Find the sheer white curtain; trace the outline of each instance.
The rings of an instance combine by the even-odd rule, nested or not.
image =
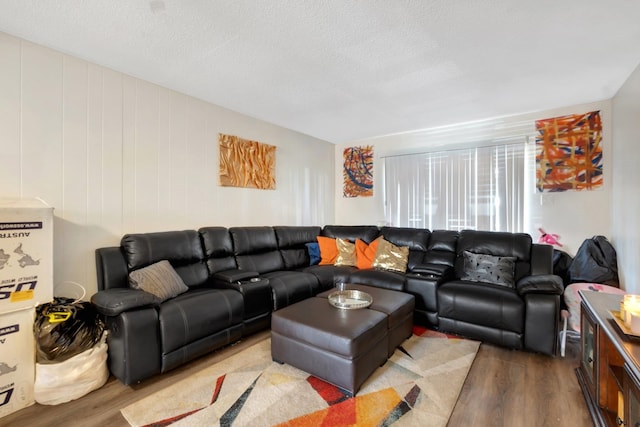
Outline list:
[[[515,143],[455,150],[388,157],[384,158],[384,182],[385,214],[387,223],[394,226],[456,230],[469,229],[518,232],[523,230],[524,221],[525,143],[524,138]]]

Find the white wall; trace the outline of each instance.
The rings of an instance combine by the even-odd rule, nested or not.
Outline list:
[[[638,261],[640,257],[640,154],[640,67],[638,67],[615,96],[613,102],[614,135],[615,143],[613,153],[614,161],[612,203],[611,207],[613,243],[617,251],[619,271],[624,288],[630,293],[640,293],[640,268]]]
[[[600,110],[603,123],[603,165],[604,183],[602,189],[591,191],[571,191],[559,193],[536,193],[533,167],[527,202],[531,216],[524,230],[536,240],[541,236],[537,228],[542,228],[548,233],[558,234],[564,250],[573,256],[584,240],[595,235],[604,235],[611,239],[611,202],[613,163],[613,152],[611,100],[527,114],[501,118],[488,121],[406,133],[365,140],[354,141],[350,143],[336,146],[335,155],[336,207],[336,224],[385,224],[384,209],[382,171],[383,157],[391,155],[443,150],[449,147],[468,146],[478,142],[518,135],[529,135],[535,138],[535,120]],[[345,147],[356,145],[374,145],[374,197],[344,198],[342,194],[342,154]]]
[[[0,33],[0,141],[3,163],[0,169],[0,197],[40,197],[54,207],[54,279],[56,284],[71,280],[84,285],[89,296],[96,291],[94,250],[98,247],[117,244],[124,233],[198,228],[202,226],[287,225],[322,225],[334,221],[334,148],[332,144],[236,113],[79,59]],[[276,146],[276,191],[220,187],[218,183],[218,133],[231,134]]]

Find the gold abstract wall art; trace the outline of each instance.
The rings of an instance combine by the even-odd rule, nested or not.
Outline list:
[[[219,168],[220,186],[226,186],[265,189],[275,189],[275,174],[276,146],[266,144],[255,141],[247,140],[231,135],[219,134]]]
[[[560,192],[570,190],[592,190],[600,188],[603,184],[602,122],[599,110],[582,114],[570,115],[536,121],[536,187],[538,192]]]
[[[345,148],[343,152],[343,196],[348,198],[357,197],[373,197],[373,146],[357,146]]]

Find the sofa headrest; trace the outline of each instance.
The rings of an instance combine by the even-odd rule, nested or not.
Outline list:
[[[367,243],[371,242],[377,238],[379,234],[379,230],[377,226],[351,226],[327,225],[322,229],[322,235],[331,238],[340,238],[354,242],[356,239],[360,239]]]
[[[198,230],[202,241],[204,253],[206,258],[207,265],[210,274],[222,271],[237,269],[236,262],[234,257],[233,244],[229,230],[224,227],[203,227]]]
[[[455,264],[457,243],[459,236],[459,232],[451,230],[433,230],[431,233],[428,246],[428,249],[423,259],[423,264],[431,264],[447,266],[451,267]]]
[[[278,247],[280,249],[300,248],[304,249],[306,243],[315,242],[317,237],[321,232],[321,227],[313,226],[273,226],[276,235]]]
[[[458,241],[457,252],[459,257],[465,251],[481,254],[487,254],[495,256],[508,257],[516,257],[517,261],[530,262],[532,239],[528,234],[522,233],[499,232],[468,230],[462,230]]]
[[[430,230],[425,229],[394,227],[389,227],[385,226],[380,229],[380,234],[383,234],[384,239],[392,243],[397,246],[406,246],[412,251],[419,251],[424,252],[427,250],[430,234]]]
[[[317,242],[317,237],[321,232],[321,227],[313,226],[274,226],[279,249],[286,269],[298,269],[308,267],[310,263],[310,259],[307,248],[304,244]]]
[[[278,248],[276,234],[272,227],[265,226],[263,227],[233,227],[229,229],[233,241],[235,258],[238,268],[243,270],[254,271],[262,274],[269,272],[283,269],[284,265],[282,257]]]
[[[133,234],[126,234],[121,240],[121,245],[129,271],[136,270],[163,260],[168,260],[187,286],[194,286],[203,284],[208,279],[208,274],[204,259],[200,238],[196,230],[185,230],[183,231],[174,231]]]
[[[273,228],[266,226],[259,226],[255,227],[236,227],[228,228],[233,241],[234,253],[236,256],[241,255],[273,251],[278,249],[276,236]]]
[[[147,233],[131,234],[125,234],[121,240],[121,246],[123,249],[129,270],[133,270],[141,268],[162,260],[166,260],[170,261],[172,265],[176,266],[189,264],[200,261],[204,258],[199,236],[195,230],[185,230],[183,231],[174,231]]]
[[[455,253],[456,252],[458,237],[459,239],[459,232],[451,230],[432,230],[430,238],[428,248],[429,251],[439,251]]]
[[[233,256],[233,243],[228,229],[224,227],[203,227],[198,230],[203,242],[204,252],[206,257],[209,258],[213,257],[218,258],[222,257]]]

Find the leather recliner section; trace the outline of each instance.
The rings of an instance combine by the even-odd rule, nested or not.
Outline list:
[[[161,304],[158,309],[159,330],[163,353],[167,354],[179,348],[225,329],[242,323],[243,315],[243,300],[241,294],[229,289],[214,289],[200,288],[177,296]]]
[[[268,279],[272,290],[273,302],[273,311],[277,310],[316,295],[319,291],[319,284],[317,278],[313,274],[301,272],[289,271],[274,271],[263,275]]]
[[[524,334],[525,301],[514,290],[503,286],[481,283],[461,281],[453,281],[442,284],[437,291],[439,319],[455,319],[459,321],[482,326],[499,330],[509,331],[519,334]]]

